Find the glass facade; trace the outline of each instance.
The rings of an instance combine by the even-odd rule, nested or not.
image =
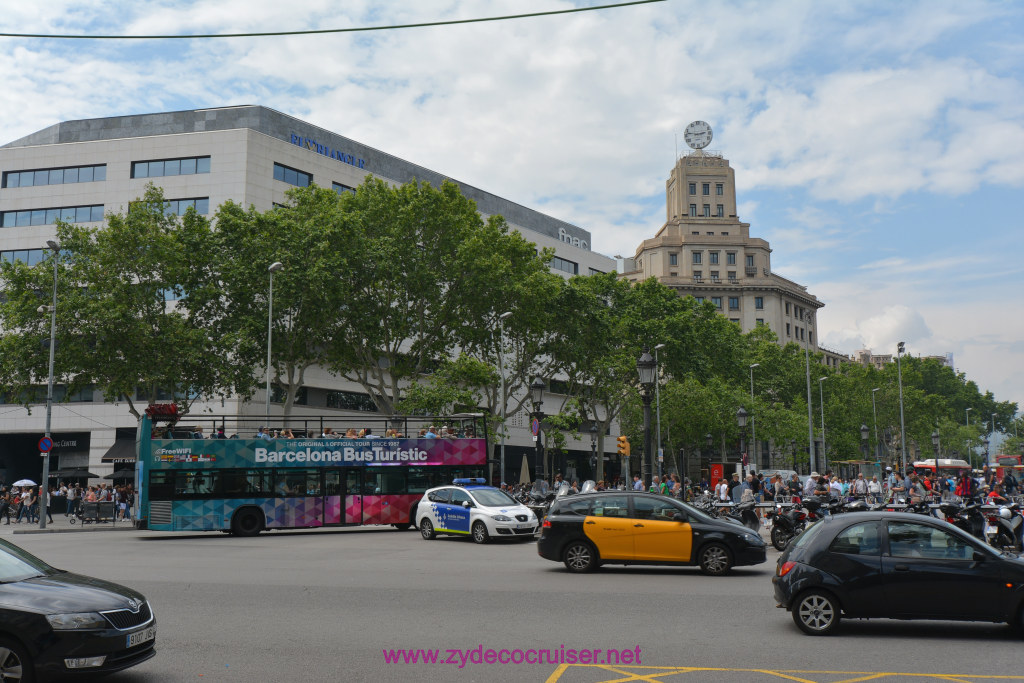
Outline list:
[[[104,220],[104,209],[103,205],[34,209],[19,211],[8,211],[0,213],[0,227],[17,227],[55,224],[59,220],[70,223],[98,222]]]
[[[4,172],[2,179],[2,188],[9,188],[100,181],[106,180],[106,165],[96,165]]]
[[[194,157],[136,162],[132,162],[131,178],[148,178],[199,174],[210,173],[210,156]]]

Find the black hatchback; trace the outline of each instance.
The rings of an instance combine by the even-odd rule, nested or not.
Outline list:
[[[7,541],[0,540],[0,681],[44,681],[76,675],[90,678],[132,667],[155,655],[156,624],[151,607],[143,595],[131,589],[109,582],[56,569]]]
[[[810,527],[794,540],[779,559],[773,582],[778,606],[790,610],[797,626],[808,635],[824,635],[833,632],[843,617],[862,618],[927,619],[1002,622],[1024,627],[1024,560],[1015,554],[1001,553],[940,519],[923,515],[891,512],[867,512],[832,515]]]

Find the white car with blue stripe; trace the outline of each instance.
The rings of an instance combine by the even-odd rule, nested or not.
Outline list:
[[[532,539],[538,529],[538,518],[529,508],[519,503],[501,489],[485,485],[485,479],[455,479],[452,485],[433,488],[428,490],[418,504],[415,514],[415,521],[424,539],[431,540],[438,534],[470,536],[476,543],[485,543],[494,538],[509,538],[518,537]]]

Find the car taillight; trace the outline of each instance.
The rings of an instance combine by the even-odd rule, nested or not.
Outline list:
[[[790,571],[794,568],[796,563],[792,561],[787,561],[780,565],[778,569],[778,576],[781,577],[786,575]]]
[[[542,527],[545,528],[549,528],[552,526],[550,521],[545,517],[545,518],[542,523]]]

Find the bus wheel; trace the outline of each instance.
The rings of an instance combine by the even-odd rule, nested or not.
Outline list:
[[[391,525],[395,528],[400,531],[404,531],[409,530],[412,526],[412,521],[404,523],[398,523]]]
[[[254,508],[244,508],[236,512],[232,520],[231,530],[234,535],[241,537],[250,537],[258,535],[263,529],[264,525],[264,521],[261,514]]]

